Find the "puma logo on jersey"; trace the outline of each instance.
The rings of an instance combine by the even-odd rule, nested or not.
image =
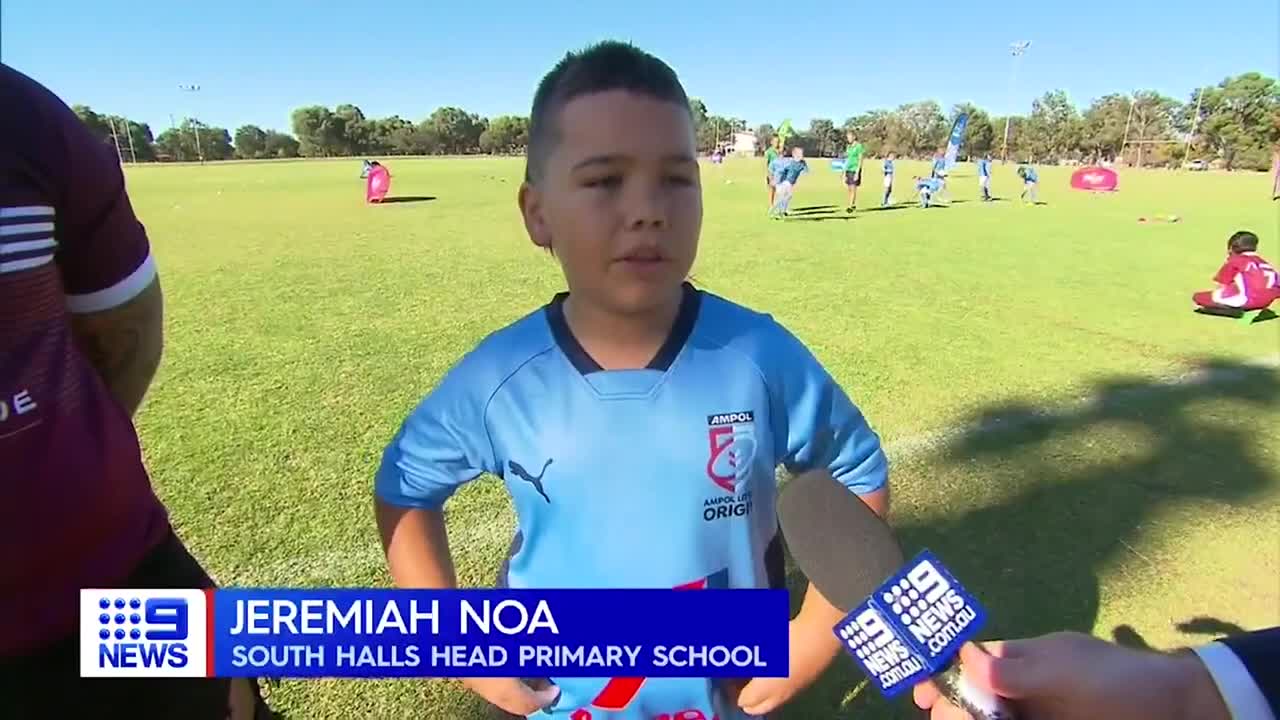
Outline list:
[[[542,479],[548,467],[554,460],[549,458],[545,463],[540,473],[536,476],[531,475],[527,470],[518,463],[514,461],[508,461],[510,471],[523,480],[531,484],[547,503],[551,502],[545,491],[542,484]]]

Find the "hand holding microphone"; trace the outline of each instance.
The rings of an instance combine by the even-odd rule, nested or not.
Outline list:
[[[1034,720],[1094,720],[1098,718],[1124,718],[1128,720],[1228,720],[1229,715],[1212,679],[1198,657],[1191,653],[1176,655],[1130,650],[1084,634],[1060,632],[1031,639],[986,643],[983,649],[968,643],[959,653],[969,682],[991,693],[1015,700],[1021,711]],[[931,710],[930,720],[968,720],[969,715],[946,700],[931,681],[915,686],[913,699],[920,708]]]

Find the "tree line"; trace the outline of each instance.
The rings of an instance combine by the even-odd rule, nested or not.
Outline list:
[[[1048,92],[1033,101],[1030,114],[1000,118],[966,102],[946,111],[933,99],[907,103],[892,109],[874,109],[847,119],[838,127],[832,119],[818,118],[787,140],[813,156],[836,157],[844,150],[846,131],[853,130],[872,156],[928,157],[944,146],[955,118],[962,112],[969,115],[961,157],[976,157],[990,153],[997,158],[1044,163],[1109,160],[1138,165],[1175,165],[1190,159],[1216,160],[1229,169],[1266,169],[1280,140],[1280,82],[1259,73],[1252,72],[1225,79],[1215,86],[1191,91],[1183,101],[1150,90],[1097,97],[1082,112],[1061,89]],[[317,157],[472,154],[522,155],[528,140],[528,117],[508,115],[486,118],[457,107],[441,107],[417,123],[396,115],[382,118],[367,117],[356,104],[341,104],[332,109],[322,106],[301,107],[291,113],[291,134],[245,124],[233,133],[189,118],[154,137],[148,125],[115,115],[100,115],[84,105],[73,108],[92,131],[119,151],[123,160],[136,162]],[[710,114],[703,100],[690,100],[699,152],[708,153],[733,144],[735,134],[749,130],[746,120]],[[760,153],[778,132],[772,124],[755,127]]]

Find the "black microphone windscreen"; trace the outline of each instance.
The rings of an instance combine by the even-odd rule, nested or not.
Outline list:
[[[825,470],[813,470],[798,475],[784,484],[777,499],[777,510],[784,540],[796,563],[808,579],[827,600],[844,612],[848,612],[861,603],[905,563],[903,552],[890,527],[856,495]]]

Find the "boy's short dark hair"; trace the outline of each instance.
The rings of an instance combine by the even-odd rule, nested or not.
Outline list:
[[[1249,231],[1238,231],[1229,238],[1228,246],[1230,253],[1237,254],[1256,251],[1259,243],[1257,236],[1253,233]]]
[[[541,176],[547,158],[556,143],[556,124],[558,114],[569,101],[581,96],[613,90],[625,90],[678,104],[690,112],[688,97],[674,70],[660,59],[629,44],[615,41],[605,41],[568,54],[541,80],[534,97],[530,118],[525,179],[531,183]]]

